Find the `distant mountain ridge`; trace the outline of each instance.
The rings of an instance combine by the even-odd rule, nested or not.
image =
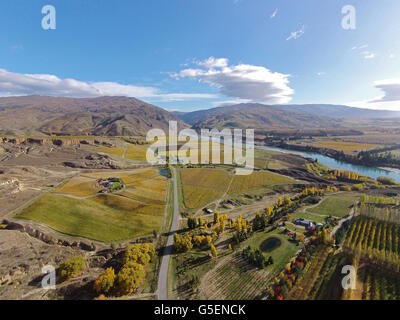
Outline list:
[[[120,97],[76,98],[47,97],[42,96],[24,96],[20,97],[8,97],[0,98],[0,133],[7,134],[42,134],[91,135],[125,136],[146,135],[147,131],[154,128],[168,129],[168,122],[172,120],[178,121],[181,128],[187,126],[174,115],[163,109],[134,98]]]
[[[262,131],[281,129],[339,128],[374,124],[386,126],[400,125],[400,112],[362,109],[338,105],[325,105],[321,104],[309,105],[267,105],[252,103],[228,106],[190,112],[171,112],[137,99],[128,97],[67,98],[59,97],[33,96],[22,96],[20,97],[0,97],[0,134],[23,135],[41,135],[48,134],[71,135],[137,136],[145,136],[150,129],[159,128],[168,131],[169,121],[178,121],[179,129],[189,127],[197,130],[203,128],[251,128]],[[374,120],[379,118],[384,119],[379,122]]]
[[[391,118],[400,118],[400,112],[384,110],[376,110],[357,108],[340,105],[318,104],[292,105],[267,105],[252,103],[247,104],[240,104],[190,112],[172,112],[179,118],[191,126],[199,127],[212,125],[213,123],[221,125],[224,122],[228,123],[229,121],[238,122],[241,117],[240,113],[244,113],[243,116],[248,117],[257,117],[257,115],[261,117],[267,117],[266,125],[274,120],[279,124],[286,126],[289,124],[307,126],[308,123],[301,124],[302,120],[311,121],[308,125],[311,127],[323,127],[330,122],[332,127],[340,125],[339,119],[368,119]],[[285,124],[281,122],[286,122],[288,114],[293,115],[293,120]],[[317,116],[317,118],[308,118],[307,115]],[[320,121],[320,124],[315,123],[314,119]],[[279,119],[280,114],[283,118]]]

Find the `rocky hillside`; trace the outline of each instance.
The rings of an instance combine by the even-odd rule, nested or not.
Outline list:
[[[265,130],[283,128],[335,128],[341,126],[341,121],[337,119],[322,116],[318,116],[305,113],[300,113],[293,111],[289,112],[285,110],[281,110],[279,106],[268,106],[260,104],[240,104],[232,106],[222,107],[206,110],[197,111],[183,114],[174,114],[196,129],[205,128],[252,128]]]
[[[22,97],[12,97],[0,98],[0,134],[43,134],[47,133],[65,135],[102,135],[113,136],[144,135],[152,128],[168,129],[168,121],[177,119],[181,128],[187,126],[174,115],[163,109],[134,98],[120,97],[78,98],[67,98],[36,96],[24,96]]]

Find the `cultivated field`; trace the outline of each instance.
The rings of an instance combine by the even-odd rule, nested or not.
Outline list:
[[[117,196],[111,196],[108,198],[92,198],[83,200],[79,200],[63,196],[59,196],[48,194],[29,206],[16,216],[17,218],[32,220],[45,224],[58,231],[69,235],[82,237],[104,242],[110,242],[131,239],[149,234],[154,230],[158,230],[160,228],[162,217],[159,212],[154,212],[149,208],[145,208],[140,203],[130,200],[131,204]],[[148,210],[148,214],[143,213]]]
[[[184,202],[186,208],[193,209],[200,208],[217,199],[223,195],[229,185],[231,178],[227,171],[218,169],[181,169],[180,173]]]
[[[337,276],[346,259],[343,254],[334,255],[330,249],[326,247],[319,249],[313,258],[312,256],[312,261],[307,264],[303,272],[303,276],[300,277],[287,296],[287,300],[317,300],[340,299],[342,290],[341,289],[341,279]]]
[[[124,149],[122,148],[118,148],[104,147],[100,147],[96,149],[96,152],[106,153],[112,155],[122,156],[124,152]]]
[[[348,142],[332,140],[326,139],[328,140],[322,140],[322,139],[312,145],[322,148],[327,148],[345,152],[350,152],[368,150],[373,149],[378,147],[380,145],[374,144],[362,143],[352,142]]]
[[[228,194],[236,194],[253,190],[263,188],[269,188],[275,185],[282,185],[294,183],[296,181],[290,178],[270,172],[266,171],[257,171],[259,172],[254,172],[250,175],[246,176],[240,176],[238,175],[234,176],[233,181],[229,190]]]
[[[129,145],[126,151],[125,157],[128,159],[133,160],[142,161],[146,161],[146,158],[147,146],[139,146]]]
[[[259,298],[265,293],[266,288],[271,281],[295,254],[299,247],[288,241],[286,237],[281,234],[277,231],[269,233],[259,233],[252,236],[249,240],[244,242],[241,246],[242,249],[250,245],[252,248],[259,248],[262,242],[271,237],[279,238],[281,245],[272,251],[264,254],[266,257],[273,256],[274,264],[261,270],[251,265],[243,259],[240,253],[234,254],[224,259],[214,268],[207,273],[201,281],[200,292],[200,298],[212,300],[221,299],[230,299],[249,300]]]
[[[215,169],[217,170],[211,169],[180,169],[181,176],[181,180],[183,185],[187,185],[218,189],[221,190],[225,190],[229,183],[231,178],[227,172],[223,170]]]
[[[183,191],[185,207],[190,209],[194,209],[202,207],[215,200],[219,198],[223,195],[223,191],[215,189],[202,187],[197,187],[189,185],[183,185]]]
[[[96,180],[88,178],[82,177],[76,177],[74,178],[73,178],[65,184],[60,188],[55,191],[57,193],[72,194],[71,195],[79,196],[83,197],[95,194],[101,189],[98,185],[96,181]]]
[[[396,274],[386,273],[379,270],[374,269],[370,267],[366,267],[359,271],[358,276],[359,280],[362,285],[361,292],[361,300],[400,300],[400,277]]]
[[[167,183],[167,178],[157,175],[157,171],[150,169],[140,170],[125,172],[102,172],[87,174],[90,178],[81,177],[75,178],[53,193],[44,196],[20,212],[16,217],[20,219],[32,220],[47,225],[55,230],[67,234],[91,239],[104,242],[120,241],[139,237],[151,234],[154,230],[159,231],[165,211],[165,202]],[[112,176],[131,182],[116,194],[98,194],[91,197],[81,199],[70,196],[81,196],[93,194],[96,190],[88,187],[96,185],[95,178],[106,178]]]

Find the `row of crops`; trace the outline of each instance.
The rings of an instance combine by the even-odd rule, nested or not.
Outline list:
[[[371,268],[366,268],[364,276],[364,287],[362,297],[363,300],[400,300],[400,277],[379,270],[375,270]]]
[[[345,247],[375,262],[387,265],[395,270],[400,270],[400,249],[399,245],[400,227],[398,224],[390,223],[370,218],[360,216],[355,218],[349,231],[347,239],[345,242]]]

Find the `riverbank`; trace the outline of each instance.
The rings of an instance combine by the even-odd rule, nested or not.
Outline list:
[[[256,146],[256,148],[284,153],[294,154],[306,158],[310,158],[316,160],[320,163],[332,169],[338,170],[355,172],[362,175],[375,179],[381,176],[388,177],[400,182],[400,169],[392,168],[385,168],[370,166],[366,166],[361,164],[357,164],[351,163],[347,161],[335,159],[335,158],[327,155],[316,152],[302,151],[298,150],[286,149],[280,147],[274,146]]]
[[[272,144],[268,146],[277,147],[286,150],[291,150],[309,153],[314,153],[321,154],[334,159],[338,161],[347,162],[356,165],[360,165],[369,167],[374,168],[386,168],[386,170],[390,171],[394,169],[400,170],[400,166],[396,164],[386,164],[382,167],[379,167],[375,164],[360,158],[350,155],[346,154],[342,151],[326,148],[312,146],[306,145],[298,145],[283,143],[282,142],[278,143]]]

